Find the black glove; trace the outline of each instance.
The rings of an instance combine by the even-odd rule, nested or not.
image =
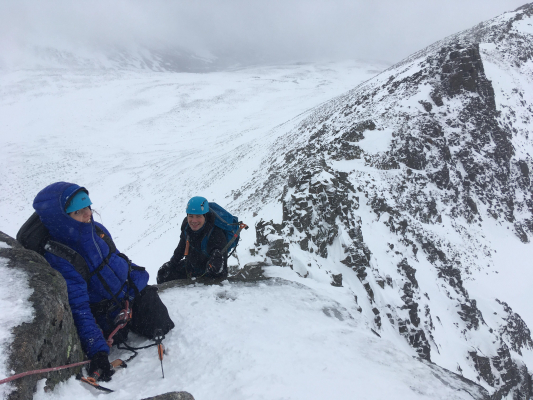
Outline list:
[[[108,354],[104,352],[97,352],[93,357],[90,364],[89,369],[89,376],[105,382],[110,381],[112,376],[115,371],[111,369],[111,366],[108,359]]]
[[[215,249],[212,253],[210,258],[207,264],[207,270],[213,273],[218,274],[218,273],[222,272],[223,266],[223,262],[224,262],[222,254],[219,249]]]
[[[170,262],[167,262],[162,265],[158,271],[157,276],[157,284],[159,284],[163,283],[167,281],[172,269],[171,268]]]

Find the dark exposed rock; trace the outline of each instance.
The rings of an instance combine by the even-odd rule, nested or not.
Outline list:
[[[479,373],[480,377],[491,386],[494,386],[495,380],[492,370],[490,359],[486,357],[480,355],[476,352],[469,352],[470,357],[471,357],[474,364],[475,368]]]
[[[440,107],[444,105],[443,101],[442,96],[438,91],[434,90],[430,93],[430,96],[433,101],[437,107]]]
[[[410,282],[414,288],[418,288],[418,283],[415,276],[416,270],[408,264],[407,260],[405,257],[398,265],[398,269],[400,273],[404,274]]]
[[[241,281],[252,282],[264,280],[268,279],[264,274],[263,267],[268,265],[265,263],[259,262],[250,263],[246,264],[240,269],[236,271],[233,275],[228,278],[228,280],[233,281]]]
[[[13,329],[14,339],[8,351],[9,355],[8,367],[16,373],[20,373],[37,369],[49,368],[83,361],[84,356],[68,302],[66,284],[62,276],[58,272],[51,268],[44,258],[35,252],[25,249],[15,240],[0,231],[0,241],[5,243],[12,248],[0,248],[0,257],[8,260],[7,267],[23,271],[27,274],[29,286],[34,290],[29,299],[34,311],[34,317],[31,323],[23,323]],[[80,371],[80,367],[49,373],[45,375],[34,375],[25,377],[12,382],[16,390],[8,396],[8,400],[32,399],[37,381],[46,377],[46,384],[51,390],[58,383],[67,379]]]
[[[468,205],[474,214],[478,214],[478,209],[476,204],[472,198],[471,197],[467,197],[466,200],[467,205]]]
[[[519,160],[519,167],[523,176],[526,178],[529,178],[529,168],[526,161],[522,160]]]
[[[467,329],[479,329],[480,320],[482,319],[481,314],[479,310],[476,305],[476,300],[468,300],[464,303],[460,303],[460,311],[457,312],[461,318],[466,324]]]
[[[337,287],[342,287],[342,274],[332,274],[332,278],[331,285]]]
[[[152,397],[141,399],[144,400],[194,400],[194,398],[190,393],[181,391],[182,392],[170,392]]]
[[[511,309],[508,304],[497,299],[496,302],[503,306],[506,315],[502,318],[506,321],[506,325],[504,325],[500,328],[500,332],[510,346],[512,350],[522,355],[522,349],[533,349],[533,341],[531,337],[531,332],[520,316]]]
[[[426,101],[420,100],[420,104],[424,107],[425,111],[429,112],[431,111],[433,106],[432,105],[431,103]]]
[[[447,60],[443,63],[442,68],[441,81],[444,92],[450,97],[460,94],[463,90],[471,92],[480,91],[485,92],[493,98],[494,94],[491,90],[490,81],[487,85],[486,77],[484,81],[484,70],[479,51],[479,46],[475,45],[469,48],[459,48],[451,50],[448,54]]]

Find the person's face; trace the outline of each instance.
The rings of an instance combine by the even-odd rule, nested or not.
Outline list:
[[[69,217],[70,216],[77,221],[85,223],[90,223],[91,221],[92,211],[90,207],[86,207],[79,210],[69,213]]]
[[[192,230],[195,231],[200,230],[198,229],[202,228],[205,223],[205,217],[204,215],[200,215],[188,214],[187,217],[188,223]]]

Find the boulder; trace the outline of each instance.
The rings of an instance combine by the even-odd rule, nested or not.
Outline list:
[[[0,247],[0,257],[8,260],[7,267],[17,269],[27,274],[29,287],[34,290],[29,299],[34,311],[34,319],[29,323],[23,323],[12,330],[14,339],[8,350],[8,370],[12,370],[17,374],[23,372],[60,366],[79,362],[84,360],[84,355],[73,319],[68,300],[66,283],[60,273],[51,268],[44,258],[35,252],[25,249],[14,239],[0,231],[0,241],[8,245]],[[46,378],[46,385],[50,390],[58,383],[79,372],[81,367],[77,367],[49,373],[27,376],[11,382],[15,389],[6,399],[11,400],[32,399],[37,383],[40,379]]]
[[[143,399],[141,400],[194,400],[194,398],[191,394],[187,392],[182,391],[180,392],[170,392],[152,397]]]

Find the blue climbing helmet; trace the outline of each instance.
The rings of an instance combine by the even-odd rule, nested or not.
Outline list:
[[[195,196],[190,199],[187,204],[186,211],[187,214],[201,215],[205,214],[209,212],[209,203],[206,198],[198,196]]]
[[[92,203],[87,192],[80,190],[73,196],[68,205],[65,211],[68,213],[74,212],[84,208],[90,206]]]

